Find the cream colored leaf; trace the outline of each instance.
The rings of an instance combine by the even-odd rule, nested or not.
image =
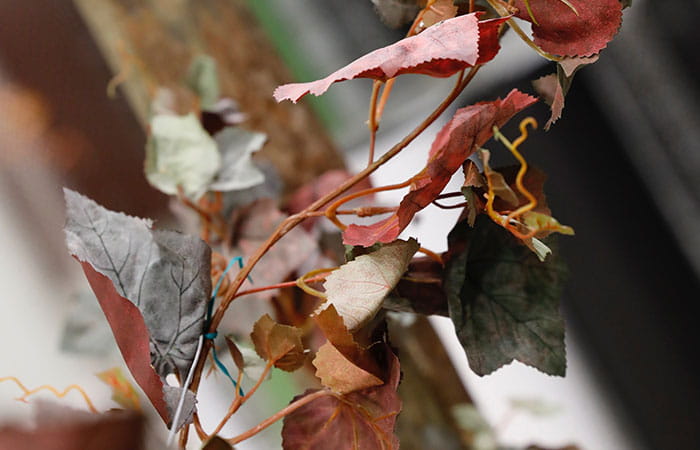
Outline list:
[[[396,285],[405,272],[412,257],[419,248],[418,242],[414,239],[406,241],[399,240],[383,246],[371,253],[357,257],[356,259],[343,265],[326,279],[324,286],[327,296],[327,301],[335,306],[336,310],[343,319],[348,329],[353,330],[359,328],[373,318],[380,308],[385,297]]]

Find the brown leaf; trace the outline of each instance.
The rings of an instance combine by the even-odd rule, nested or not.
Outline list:
[[[232,450],[234,447],[222,438],[218,436],[213,436],[202,448],[202,450]]]
[[[357,343],[352,334],[346,327],[342,317],[338,313],[334,306],[332,304],[317,314],[314,319],[319,327],[326,337],[329,343],[335,347],[346,359],[365,371],[378,376],[381,372],[374,358],[367,350]]]
[[[432,203],[440,194],[452,176],[472,154],[492,136],[494,125],[500,127],[518,112],[536,102],[535,98],[513,89],[505,99],[479,103],[457,110],[454,117],[439,131],[432,145],[426,167],[419,173],[413,177],[410,191],[401,201],[398,211],[388,218],[368,226],[351,224],[343,233],[343,243],[350,245],[369,246],[377,242],[387,243],[394,241],[410,222],[416,213]]]
[[[472,160],[467,160],[463,165],[463,169],[465,180],[463,186],[466,187],[484,187],[486,183],[477,166]]]
[[[251,337],[258,355],[265,360],[273,363],[275,367],[287,371],[293,371],[302,366],[305,358],[303,345],[301,341],[301,330],[295,327],[277,324],[267,313],[255,323]]]
[[[502,174],[491,169],[489,162],[490,158],[490,152],[485,149],[481,149],[478,154],[482,161],[484,168],[484,174],[488,176],[491,181],[493,191],[496,197],[501,199],[507,203],[511,208],[519,206],[519,201],[518,197],[506,181]]]
[[[564,106],[564,94],[556,72],[552,74],[546,75],[532,82],[533,86],[542,99],[551,107],[551,115],[544,127],[545,131],[549,129],[553,123],[557,121],[561,117]]]
[[[244,358],[240,350],[234,341],[229,336],[225,336],[226,342],[233,360],[239,370],[242,371],[244,370],[245,364]]]
[[[458,7],[454,6],[454,0],[436,0],[431,6],[423,15],[422,19],[424,28],[429,27],[441,21],[453,18],[457,15]]]
[[[333,83],[358,78],[368,78],[384,81],[405,73],[422,74],[438,77],[447,77],[465,68],[484,63],[492,59],[500,48],[497,30],[506,19],[493,19],[480,22],[476,13],[450,19],[429,28],[423,32],[367,54],[326,77],[312,82],[287,84],[277,88],[274,93],[275,99],[280,102],[286,99],[296,102],[308,93],[322,95]]]
[[[322,385],[338,393],[343,394],[383,384],[382,380],[371,373],[361,368],[349,359],[334,346],[329,342],[326,343],[320,347],[312,364],[316,367],[316,375],[321,381]]]
[[[401,402],[396,391],[400,378],[399,360],[386,346],[389,359],[389,377],[385,384],[357,391],[341,396],[328,395],[316,399],[294,411],[285,417],[282,433],[284,450],[304,449],[313,450],[328,449],[330,444],[336,450],[394,450],[399,448],[399,440],[394,434],[396,418],[401,409]],[[309,389],[303,394],[294,398],[292,402],[316,391]]]

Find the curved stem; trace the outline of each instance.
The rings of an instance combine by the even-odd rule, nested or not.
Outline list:
[[[230,444],[234,445],[253,436],[287,415],[299,408],[321,397],[329,395],[335,396],[337,395],[327,390],[321,390],[305,396],[295,401],[249,430],[237,436],[227,439]]]
[[[462,72],[451,92],[427,117],[399,142],[366,168],[344,182],[334,190],[315,201],[304,210],[285,219],[278,227],[250,258],[245,266],[238,272],[236,277],[225,293],[223,298],[212,319],[208,332],[215,332],[227,309],[246,278],[268,249],[292,229],[306,218],[308,213],[318,210],[350,189],[375,171],[398,154],[414,140],[441,115],[445,112],[450,105],[454,102],[476,74],[481,66],[477,65],[471,68],[466,76],[462,76]],[[196,393],[198,389],[204,364],[205,358],[201,358],[197,366],[191,390]],[[207,354],[212,345],[212,340],[206,340],[203,351]]]
[[[336,210],[344,204],[354,199],[364,196],[370,195],[374,193],[399,189],[409,186],[412,182],[412,178],[401,183],[397,184],[367,189],[348,195],[338,200],[326,208],[325,213],[326,217],[343,231],[347,226],[338,220],[336,216]]]
[[[267,375],[275,363],[272,361],[268,361],[260,377],[254,386],[250,389],[246,395],[242,397],[237,395],[226,414],[211,434],[212,435],[217,435],[232,416],[240,407],[242,405],[255,393],[267,376]]]

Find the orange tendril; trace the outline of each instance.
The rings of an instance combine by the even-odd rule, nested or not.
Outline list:
[[[17,398],[18,401],[27,402],[27,398],[41,391],[47,390],[59,398],[63,398],[72,390],[78,391],[83,398],[89,410],[93,413],[98,413],[98,412],[88,395],[81,387],[75,384],[70,385],[62,391],[60,391],[52,386],[48,385],[43,385],[34,389],[29,389],[18,379],[12,375],[8,377],[0,377],[0,382],[9,381],[14,382],[24,393],[21,397]]]
[[[493,203],[495,199],[495,194],[493,190],[493,186],[489,171],[485,171],[488,187],[486,209],[488,214],[494,221],[510,231],[514,235],[519,238],[524,240],[533,237],[538,230],[535,229],[526,234],[520,232],[517,225],[512,225],[515,223],[522,226],[519,220],[522,215],[536,208],[538,203],[536,198],[531,192],[527,190],[523,184],[523,180],[528,168],[527,162],[518,150],[518,148],[528,137],[528,125],[533,128],[537,128],[537,121],[532,117],[528,117],[521,121],[519,127],[521,134],[516,140],[511,143],[499,130],[495,125],[493,128],[493,133],[495,138],[503,143],[513,155],[520,162],[520,168],[516,176],[515,185],[517,189],[528,201],[528,203],[511,212],[507,216],[503,216],[493,209]]]

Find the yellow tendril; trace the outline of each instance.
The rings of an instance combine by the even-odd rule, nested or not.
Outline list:
[[[323,292],[322,292],[310,287],[306,282],[306,280],[315,276],[322,273],[328,273],[338,269],[338,267],[333,268],[324,268],[313,270],[303,275],[296,280],[296,285],[305,292],[311,295],[325,300],[328,296]]]
[[[46,390],[50,392],[59,398],[63,398],[72,390],[78,391],[83,398],[87,405],[89,410],[93,413],[98,413],[98,412],[88,395],[81,387],[75,384],[70,385],[62,391],[60,391],[52,386],[48,385],[43,385],[34,389],[29,389],[18,379],[12,375],[7,377],[0,377],[0,382],[11,381],[15,383],[24,393],[21,397],[17,398],[18,401],[26,402],[28,397],[41,391]]]

